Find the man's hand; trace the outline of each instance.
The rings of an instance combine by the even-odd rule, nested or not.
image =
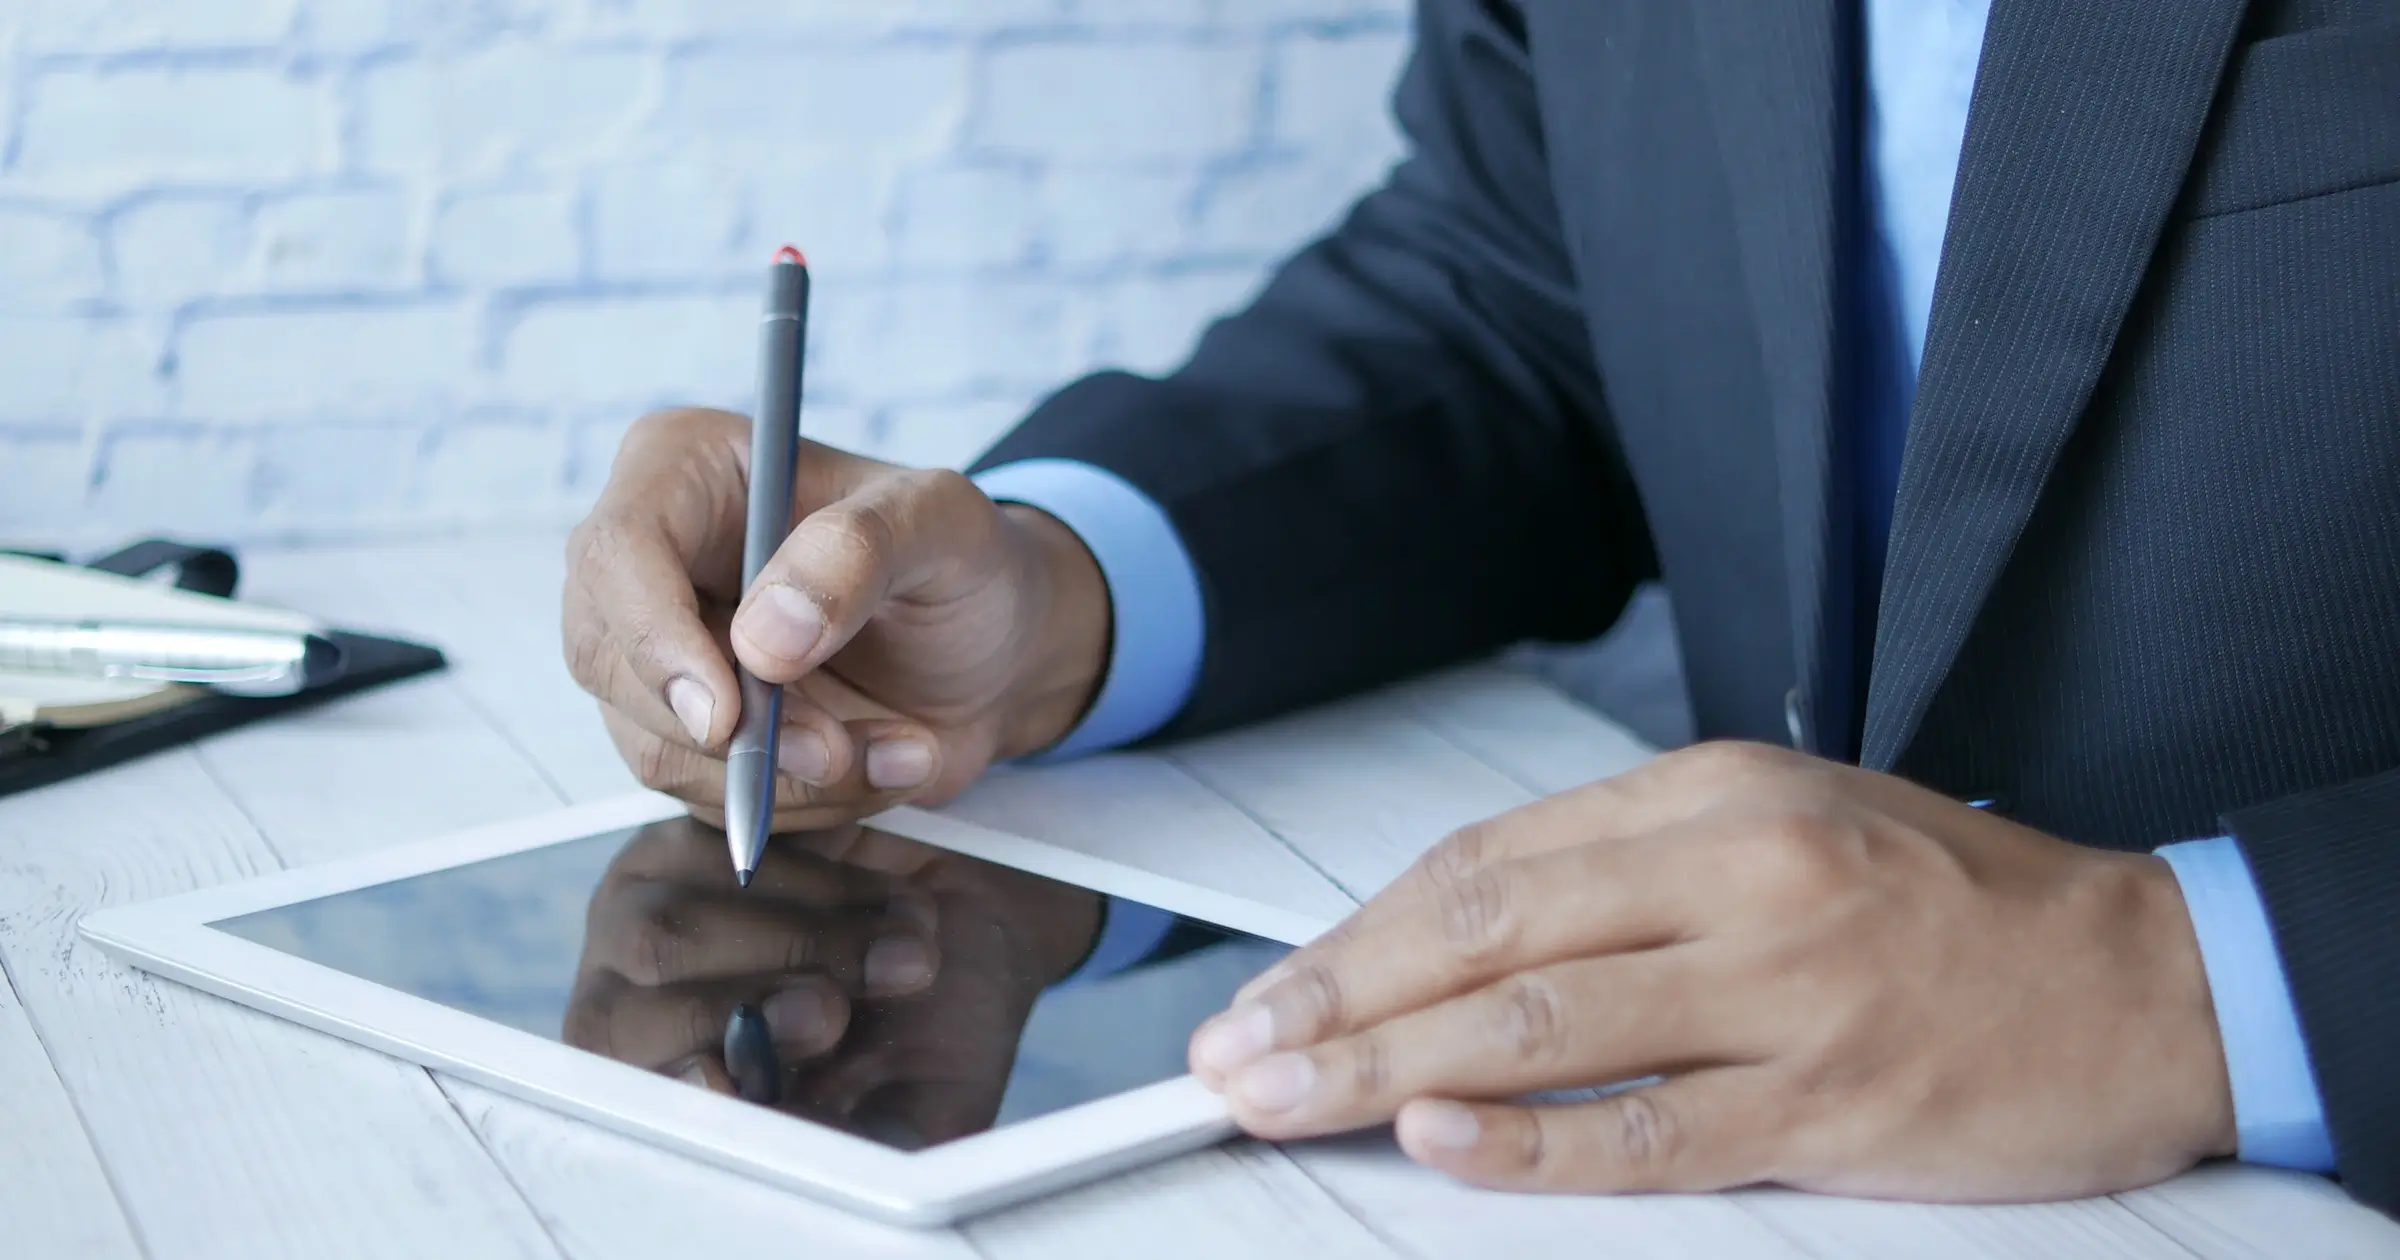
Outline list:
[[[776,836],[766,849],[751,887],[739,888],[724,858],[722,837],[682,818],[646,825],[614,856],[587,909],[583,946],[562,1029],[567,1044],[731,1092],[719,1051],[729,1017],[739,1003],[760,1008],[780,1060],[792,1070],[835,1049],[860,1002],[921,994],[934,983],[940,965],[938,912],[929,894],[911,890],[905,878],[819,852],[809,837]]]
[[[808,848],[849,864],[902,876],[911,895],[928,899],[938,923],[939,973],[929,988],[906,997],[858,1003],[841,1046],[802,1073],[786,1096],[785,1107],[801,1115],[911,1150],[988,1129],[999,1111],[1025,1024],[1044,988],[1068,975],[1089,950],[1101,925],[1102,897],[1094,892],[869,829],[853,828],[800,839]]]
[[[1849,1195],[1955,1201],[2048,1199],[2122,1190],[2157,1181],[2235,1146],[2229,1085],[2204,971],[2179,888],[2161,859],[2078,848],[1892,778],[1771,748],[1724,744],[1671,753],[1633,772],[1536,803],[1450,836],[1342,926],[1263,975],[1194,1037],[1192,1063],[1254,1135],[1282,1139],[1396,1120],[1400,1143],[1414,1159],[1484,1186],[1551,1191],[1703,1190],[1765,1181]],[[1664,1079],[1581,1103],[1514,1105],[1531,1091],[1638,1081]]]
[[[739,889],[723,857],[722,839],[686,818],[644,826],[612,860],[587,909],[585,938],[561,1031],[566,1043],[730,1095],[738,1089],[721,1049],[736,1005],[752,1005],[765,1021],[780,1072],[756,1098],[782,1110],[912,1148],[988,1128],[1003,1098],[1022,1029],[1042,989],[1068,974],[1089,948],[1100,926],[1101,895],[859,826],[773,837],[751,887]]]
[[[1088,550],[1058,521],[1032,509],[997,506],[956,472],[904,469],[803,442],[795,483],[794,529],[751,590],[741,589],[750,422],[724,411],[674,410],[647,416],[628,433],[597,506],[571,537],[564,605],[565,656],[578,683],[600,699],[607,728],[640,781],[686,801],[704,820],[721,821],[725,750],[739,717],[733,659],[764,680],[786,685],[774,826],[778,831],[831,826],[906,800],[942,802],[971,783],[992,761],[1035,751],[1062,736],[1079,719],[1104,673],[1111,619],[1105,584]]]

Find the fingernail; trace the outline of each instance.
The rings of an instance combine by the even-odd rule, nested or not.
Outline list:
[[[814,600],[789,585],[773,584],[761,589],[739,622],[739,630],[757,647],[780,658],[795,661],[806,656],[823,632],[824,619]]]
[[[1216,1017],[1198,1034],[1195,1055],[1202,1063],[1220,1074],[1229,1075],[1273,1048],[1272,1014],[1265,1006],[1244,1003]]]
[[[710,1088],[708,1077],[702,1064],[695,1059],[682,1068],[676,1075],[676,1079],[688,1084],[704,1088]]]
[[[932,967],[929,953],[922,942],[908,937],[888,937],[875,941],[867,950],[864,960],[865,982],[869,993],[882,996],[910,993],[924,987],[932,980]]]
[[[1479,1140],[1480,1126],[1472,1110],[1459,1103],[1443,1100],[1431,1100],[1414,1104],[1402,1113],[1400,1125],[1404,1142],[1433,1149],[1454,1151],[1472,1148]]]
[[[826,995],[815,988],[806,986],[777,992],[766,999],[761,1011],[774,1041],[783,1046],[815,1046],[825,1040],[832,1020]]]
[[[706,744],[713,717],[713,699],[705,687],[688,678],[678,677],[666,684],[665,694],[668,704],[695,743]]]
[[[1285,1112],[1300,1104],[1314,1086],[1316,1074],[1313,1065],[1305,1055],[1294,1053],[1280,1053],[1261,1059],[1244,1070],[1232,1081],[1232,1092],[1255,1110],[1271,1112]]]
[[[931,749],[913,739],[870,742],[866,756],[867,780],[871,787],[880,790],[898,790],[920,786],[930,778],[933,762]]]
[[[777,764],[782,773],[813,785],[822,785],[830,777],[831,751],[825,739],[815,731],[805,727],[789,727],[780,733],[777,748]]]

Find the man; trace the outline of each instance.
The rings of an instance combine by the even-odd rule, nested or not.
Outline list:
[[[1183,736],[1254,719],[1527,639],[1594,635],[1650,577],[1671,589],[1701,745],[1454,835],[1339,930],[1260,981],[1194,1038],[1193,1063],[1251,1132],[1280,1138],[1393,1120],[1411,1157],[1482,1185],[1591,1192],[1760,1182],[1925,1199],[2027,1199],[2123,1190],[2222,1155],[2331,1172],[2386,1211],[2400,1201],[2400,850],[2400,6],[2385,0],[1992,1],[1810,0],[1426,0],[1396,106],[1411,152],[1390,179],[1162,380],[1101,373],[1048,399],[965,479],[808,450],[798,527],[756,589],[737,589],[744,422],[718,413],[672,412],[638,425],[574,550],[568,653],[642,778],[712,810],[736,694],[726,653],[793,689],[781,823],[816,827],[903,799],[943,800],[994,760]],[[1661,1077],[1572,1106],[1510,1106],[1528,1090]]]

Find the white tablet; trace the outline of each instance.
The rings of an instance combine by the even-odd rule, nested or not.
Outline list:
[[[80,930],[113,956],[196,987],[781,1186],[903,1224],[934,1225],[1207,1144],[1233,1132],[1221,1101],[1185,1073],[1187,1037],[1246,980],[1326,923],[914,808],[891,811],[860,830],[776,839],[750,890],[735,887],[721,833],[691,821],[670,798],[644,794],[90,915]],[[1096,942],[1159,938],[1164,946],[1122,970],[1089,957]]]

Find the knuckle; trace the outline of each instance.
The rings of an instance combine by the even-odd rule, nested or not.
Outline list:
[[[653,987],[672,983],[681,977],[689,945],[684,928],[687,917],[679,913],[679,900],[670,887],[648,883],[631,894],[634,912],[622,939],[617,968],[626,979],[640,985]]]
[[[828,517],[823,542],[837,564],[854,571],[870,571],[880,567],[891,546],[891,531],[888,520],[880,510],[870,505],[851,505],[835,509]]]
[[[644,618],[629,627],[623,637],[621,655],[627,662],[637,664],[657,660],[664,638],[660,628],[654,621]]]
[[[740,418],[730,413],[708,408],[686,407],[665,407],[648,412],[638,418],[629,427],[624,446],[685,442],[707,436],[712,429],[722,430],[728,422],[739,423]]]
[[[855,803],[855,793],[847,793],[840,784],[818,786],[780,773],[774,779],[775,796],[774,809],[778,811],[804,811],[813,821],[807,830],[820,830],[829,825],[827,810]]]
[[[1798,860],[1811,859],[1825,851],[1832,842],[1837,823],[1823,810],[1809,804],[1787,804],[1777,810],[1759,834],[1774,853]]]
[[[567,571],[572,575],[590,567],[596,562],[598,540],[603,528],[603,515],[600,509],[582,518],[569,532],[564,550]]]
[[[620,516],[604,506],[582,520],[570,533],[566,553],[570,573],[579,574],[605,569],[623,552],[629,528]]]
[[[682,1016],[683,1030],[679,1045],[693,1050],[721,1044],[725,1037],[727,1014],[720,1009],[715,1009],[707,1002],[692,1000],[682,1004]]]
[[[1391,1082],[1389,1051],[1382,1036],[1370,1033],[1354,1039],[1346,1056],[1346,1077],[1353,1100],[1381,1099]]]
[[[1619,1157],[1627,1167],[1638,1173],[1656,1173],[1671,1167],[1680,1152],[1683,1140],[1682,1129],[1671,1111],[1659,1103],[1649,1089],[1631,1091],[1620,1096],[1616,1106],[1614,1139]]]
[[[662,739],[643,733],[635,742],[629,766],[637,781],[645,788],[674,795],[684,784],[686,759],[680,751]]]
[[[1438,928],[1445,942],[1467,961],[1481,960],[1505,951],[1517,929],[1509,886],[1498,867],[1483,865],[1464,866],[1446,861],[1429,864],[1426,871]]]
[[[946,503],[968,497],[981,497],[981,492],[965,474],[950,468],[912,469],[902,474],[909,491],[909,498],[915,501],[935,503]]]
[[[637,440],[653,439],[660,435],[673,432],[687,423],[688,412],[679,408],[663,408],[650,411],[640,416],[629,426],[626,441],[631,443]]]
[[[1695,745],[1673,755],[1691,764],[1709,778],[1739,781],[1752,779],[1784,769],[1794,755],[1787,750],[1754,741],[1719,740]]]
[[[1547,1139],[1546,1126],[1541,1112],[1537,1109],[1522,1113],[1516,1121],[1505,1126],[1509,1137],[1503,1142],[1495,1144],[1497,1153],[1513,1172],[1538,1178],[1552,1163],[1552,1151]]]
[[[1345,1028],[1347,1019],[1346,1000],[1341,983],[1332,970],[1321,963],[1313,962],[1299,966],[1281,987],[1290,994],[1291,1009],[1300,1028],[1310,1035],[1321,1035],[1322,1030]]]
[[[1425,868],[1430,871],[1446,868],[1462,872],[1487,864],[1496,850],[1495,828],[1491,820],[1480,820],[1457,829],[1442,838],[1426,856]]]
[[[1536,974],[1514,976],[1502,984],[1497,993],[1500,1010],[1499,1031],[1507,1050],[1522,1062],[1541,1062],[1559,1057],[1565,1043],[1567,1018],[1563,996],[1554,982]]]
[[[588,618],[578,618],[567,626],[564,633],[566,662],[571,678],[585,691],[596,696],[601,694],[608,683],[612,649],[606,634]]]
[[[1814,804],[1793,804],[1777,809],[1749,833],[1745,865],[1753,878],[1769,889],[1792,895],[1810,895],[1830,890],[1841,878],[1842,853],[1848,844],[1850,828],[1828,810]]]
[[[822,961],[824,951],[816,933],[803,930],[794,930],[786,933],[777,952],[779,970],[786,973],[808,970],[818,965]]]
[[[1308,948],[1316,952],[1344,950],[1353,945],[1359,938],[1359,931],[1355,919],[1346,918],[1323,931]]]

